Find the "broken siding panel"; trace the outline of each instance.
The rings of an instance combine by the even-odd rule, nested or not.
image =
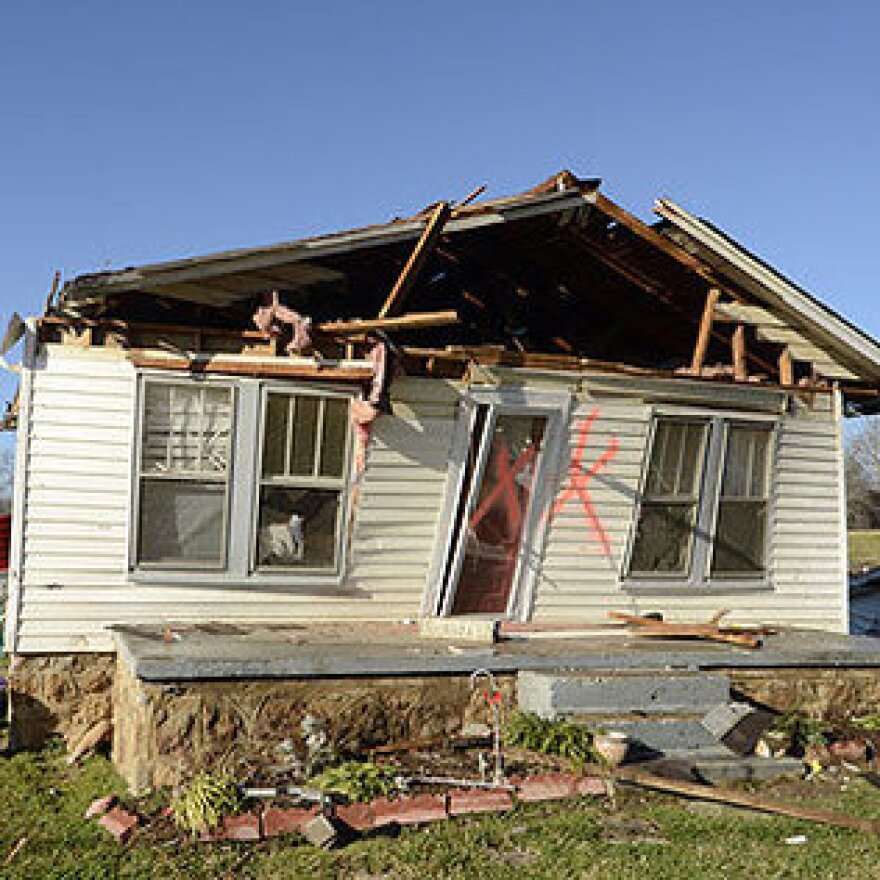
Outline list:
[[[327,588],[248,586],[187,586],[132,582],[127,571],[128,516],[136,382],[133,367],[119,356],[109,357],[102,351],[51,347],[34,377],[35,403],[30,439],[29,486],[25,516],[24,586],[19,621],[19,651],[32,652],[112,650],[113,644],[107,625],[159,621],[199,622],[216,621],[267,623],[299,619],[393,619],[418,614],[445,483],[445,472],[457,398],[455,387],[442,381],[404,379],[393,386],[394,405],[406,424],[397,424],[398,416],[379,419],[373,429],[355,522],[349,595]],[[89,404],[92,399],[100,400],[97,417]]]
[[[775,501],[770,533],[772,545],[770,569],[774,589],[762,591],[712,590],[695,591],[629,592],[620,577],[635,512],[652,411],[635,400],[630,404],[601,402],[599,415],[590,436],[584,461],[589,467],[623,424],[628,429],[620,439],[620,450],[589,483],[590,495],[609,542],[610,554],[606,557],[595,529],[591,527],[577,497],[570,500],[551,525],[537,589],[534,617],[539,620],[581,620],[586,623],[606,623],[608,610],[664,611],[670,619],[692,620],[708,616],[722,607],[732,609],[731,620],[743,623],[771,622],[802,627],[845,629],[843,617],[845,586],[841,578],[838,466],[839,449],[835,439],[836,426],[826,395],[817,395],[815,410],[798,409],[797,415],[780,420],[774,485]],[[572,445],[576,445],[578,423],[595,409],[593,402],[580,401],[572,421]],[[624,442],[626,437],[641,437],[637,450]]]

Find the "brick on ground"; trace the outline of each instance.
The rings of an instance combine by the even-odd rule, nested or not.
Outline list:
[[[125,843],[139,823],[139,816],[115,805],[100,817],[99,822],[103,827],[121,843]]]

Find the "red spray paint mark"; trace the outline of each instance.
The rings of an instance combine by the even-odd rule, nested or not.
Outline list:
[[[600,472],[616,455],[619,445],[617,437],[611,437],[606,448],[597,460],[585,470],[583,460],[590,431],[600,412],[599,408],[595,408],[578,426],[578,440],[569,467],[569,486],[557,499],[550,512],[550,519],[554,518],[570,499],[578,495],[582,504],[588,529],[599,543],[605,556],[611,558],[611,547],[609,538],[597,514],[590,495],[588,487],[590,480]]]
[[[493,454],[496,483],[482,501],[468,523],[471,530],[475,529],[496,503],[503,498],[503,504],[508,520],[511,536],[519,536],[522,514],[521,501],[516,489],[516,476],[534,461],[536,450],[532,445],[526,447],[514,462],[507,444],[502,439],[498,439],[499,448],[497,456]]]

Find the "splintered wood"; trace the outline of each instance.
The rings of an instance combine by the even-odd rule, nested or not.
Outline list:
[[[670,623],[653,618],[612,611],[608,616],[612,619],[627,623],[638,635],[665,638],[693,638],[725,643],[751,648],[760,648],[763,643],[763,636],[773,634],[774,630],[763,627],[757,628],[719,627],[720,620],[730,612],[726,609],[718,612],[705,623],[690,624]]]

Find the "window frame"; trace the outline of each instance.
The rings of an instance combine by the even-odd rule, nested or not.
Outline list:
[[[286,567],[275,570],[256,567],[257,526],[259,511],[259,491],[262,484],[263,400],[271,390],[292,394],[308,394],[320,397],[343,397],[352,402],[361,392],[358,386],[329,382],[321,385],[237,376],[170,375],[164,370],[140,370],[137,374],[133,426],[130,498],[128,508],[128,577],[131,582],[193,586],[258,589],[280,592],[302,586],[342,586],[349,566],[349,542],[347,538],[354,481],[354,429],[349,419],[342,479],[338,487],[341,494],[336,536],[336,565],[332,571],[328,569]],[[232,412],[227,480],[227,504],[222,567],[209,568],[175,563],[157,565],[138,561],[142,436],[147,383],[157,383],[188,386],[192,383],[229,387],[232,395]]]
[[[720,592],[747,592],[772,590],[772,530],[776,492],[776,465],[779,428],[779,417],[774,414],[731,411],[708,411],[696,408],[657,407],[652,409],[636,499],[618,584],[627,592],[658,594],[692,594]],[[631,573],[631,564],[653,453],[657,425],[661,419],[706,422],[707,432],[703,451],[704,461],[688,568],[685,574],[663,573]],[[724,573],[713,575],[711,569],[715,540],[715,530],[720,505],[724,462],[730,425],[761,427],[769,431],[767,458],[767,514],[764,537],[764,568],[762,572]]]
[[[228,570],[230,541],[233,486],[234,439],[236,435],[237,391],[234,383],[198,378],[185,380],[174,376],[141,376],[138,379],[133,463],[133,481],[130,510],[130,530],[129,571],[166,573],[179,572],[216,576]],[[226,469],[222,479],[205,479],[188,475],[177,475],[173,473],[162,475],[145,473],[143,466],[143,433],[146,420],[147,384],[161,386],[205,389],[209,387],[226,389],[229,394],[230,416]],[[150,480],[221,484],[225,487],[221,551],[218,562],[200,562],[196,560],[162,561],[142,561],[138,559],[140,550],[142,485],[143,480]]]
[[[350,489],[353,452],[353,433],[350,418],[351,393],[346,394],[336,390],[263,382],[260,388],[260,412],[251,504],[252,511],[249,548],[248,567],[252,577],[268,580],[283,577],[308,576],[310,581],[316,577],[333,577],[340,580],[345,569],[348,542],[344,540],[350,507]],[[342,464],[342,475],[338,477],[295,475],[283,482],[279,480],[273,483],[281,488],[325,489],[339,492],[335,534],[335,565],[333,569],[290,566],[260,567],[258,560],[260,497],[264,486],[274,484],[265,478],[263,472],[263,459],[269,394],[281,394],[287,397],[308,396],[325,400],[329,398],[347,400],[349,406],[346,438]],[[322,405],[319,426],[317,433],[323,430],[324,410]]]

